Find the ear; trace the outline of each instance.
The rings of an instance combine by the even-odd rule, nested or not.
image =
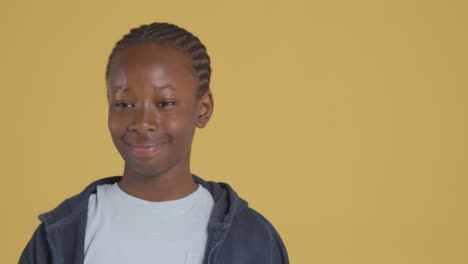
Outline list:
[[[199,128],[204,128],[207,124],[210,119],[213,112],[214,104],[212,92],[208,90],[202,96],[199,100],[198,105],[197,121],[196,126]]]

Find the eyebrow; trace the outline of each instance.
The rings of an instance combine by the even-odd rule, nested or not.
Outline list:
[[[174,87],[170,84],[165,84],[167,85],[159,86],[153,86],[153,88],[161,90],[164,90],[168,89],[173,90],[175,91]],[[116,92],[123,93],[128,91],[128,87],[124,85],[118,85],[120,86],[115,86]]]
[[[152,86],[157,89],[162,90],[168,89],[175,90],[171,84],[165,84],[167,85],[159,86]]]
[[[120,85],[118,86],[113,87],[117,89],[116,92],[124,92],[128,91],[128,88],[127,87],[123,85],[121,87]]]

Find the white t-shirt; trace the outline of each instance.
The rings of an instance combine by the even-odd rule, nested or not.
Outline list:
[[[150,202],[129,195],[121,190],[117,183],[112,184],[97,186],[97,193],[90,196],[85,239],[85,264],[101,264],[105,263],[120,264],[143,264],[147,263],[182,264],[202,264],[207,240],[207,226],[214,204],[213,198],[209,191],[200,185],[195,192],[181,199],[161,202]]]

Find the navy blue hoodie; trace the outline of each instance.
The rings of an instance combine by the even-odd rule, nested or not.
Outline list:
[[[289,263],[286,249],[279,235],[272,225],[261,215],[253,209],[249,208],[247,202],[238,196],[232,188],[226,183],[207,182],[194,175],[193,180],[207,189],[213,196],[215,202],[208,226],[208,238],[204,264],[285,264]],[[53,210],[39,216],[41,223],[21,255],[19,264],[82,264],[84,260],[84,242],[87,218],[88,200],[90,195],[96,192],[96,186],[104,184],[112,184],[121,180],[120,176],[101,179],[92,183],[79,194],[66,200]]]

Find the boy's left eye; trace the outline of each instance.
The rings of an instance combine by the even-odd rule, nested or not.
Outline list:
[[[176,102],[170,101],[162,101],[157,104],[159,107],[168,107],[176,104],[174,103]]]

